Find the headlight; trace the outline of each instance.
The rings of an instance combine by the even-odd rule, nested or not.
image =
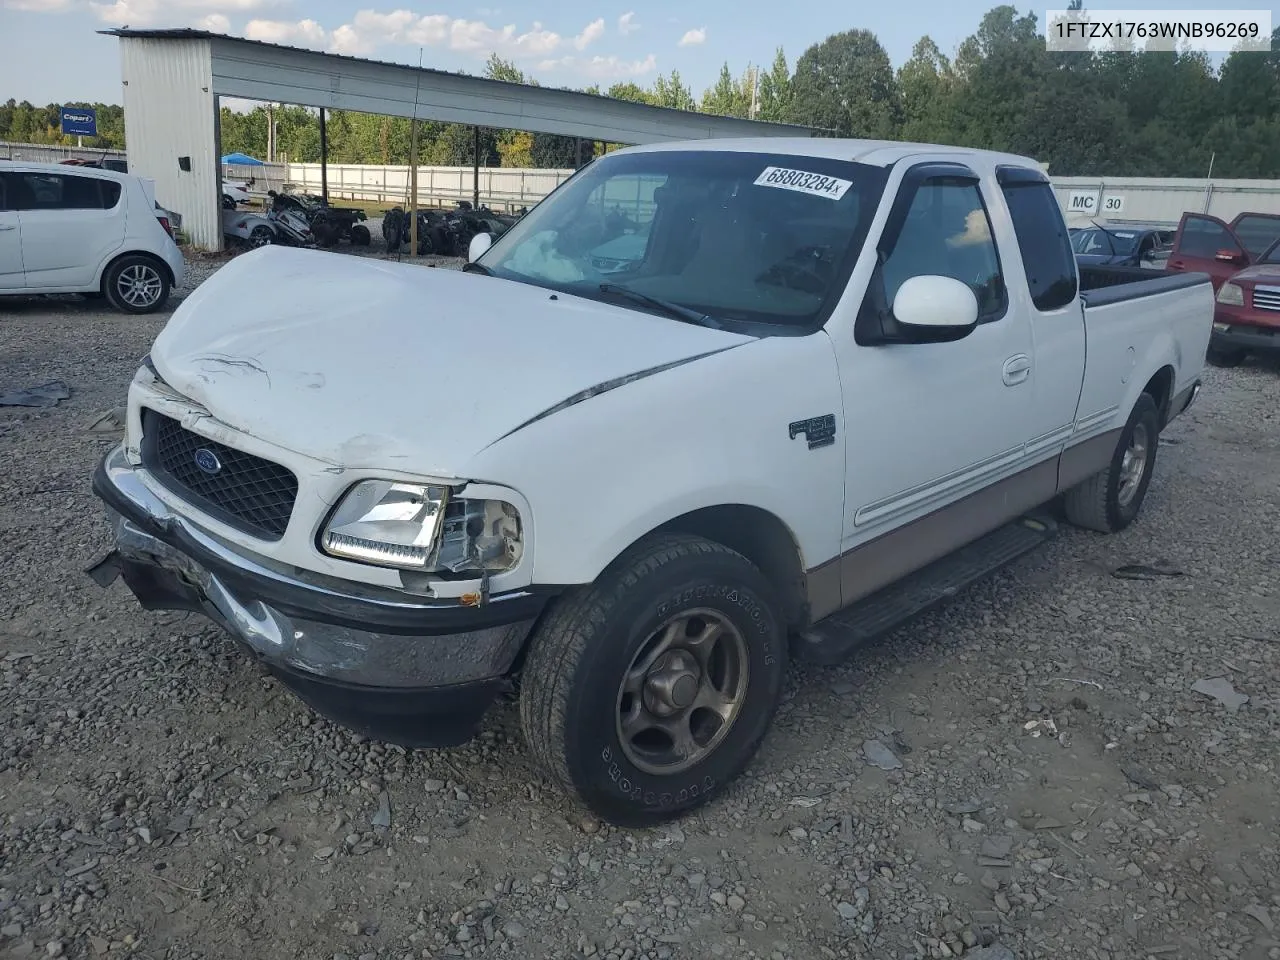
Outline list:
[[[327,554],[349,560],[416,571],[458,575],[503,571],[514,566],[520,558],[522,546],[519,514],[512,505],[502,501],[464,498],[447,486],[409,484],[382,480],[367,480],[356,484],[342,499],[323,532],[320,543]]]
[[[1239,285],[1229,282],[1222,285],[1217,296],[1217,302],[1225,305],[1244,306],[1244,299],[1243,290]]]

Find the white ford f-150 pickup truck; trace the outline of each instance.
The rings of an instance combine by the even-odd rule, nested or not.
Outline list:
[[[1095,531],[1116,532],[1133,522],[1150,483],[1160,431],[1195,399],[1214,315],[1208,276],[1078,267],[1048,179],[1029,158],[954,148],[867,141],[765,139],[667,144],[612,152],[579,171],[496,241],[478,236],[462,273],[274,246],[237,257],[186,299],[160,334],[129,388],[126,439],[103,460],[93,482],[114,526],[115,548],[89,571],[103,585],[120,575],[145,607],[199,610],[220,624],[316,710],[368,735],[415,747],[463,742],[497,696],[516,690],[529,750],[574,797],[613,824],[647,824],[675,816],[713,797],[744,768],[767,733],[791,658],[829,663],[1050,537],[1056,515]]]

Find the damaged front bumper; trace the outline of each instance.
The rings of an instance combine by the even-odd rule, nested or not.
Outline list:
[[[218,623],[316,711],[367,736],[408,746],[450,746],[469,740],[493,699],[510,688],[510,674],[527,637],[550,594],[533,589],[494,595],[481,607],[376,589],[273,564],[243,555],[170,509],[142,481],[139,469],[128,463],[122,447],[107,454],[94,475],[93,491],[105,503],[115,536],[114,550],[87,571],[103,587],[121,576],[145,609],[196,610]]]

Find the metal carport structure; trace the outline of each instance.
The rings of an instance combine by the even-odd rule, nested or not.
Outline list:
[[[587,93],[532,86],[262,42],[191,29],[116,29],[102,32],[120,39],[126,139],[130,169],[155,180],[160,201],[182,215],[183,225],[195,246],[214,250],[222,248],[218,118],[219,98],[234,97],[496,128],[509,128],[624,144],[739,136],[810,136],[809,128],[716,116],[652,106]]]

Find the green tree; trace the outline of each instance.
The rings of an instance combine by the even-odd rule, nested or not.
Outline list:
[[[792,108],[791,73],[783,50],[780,46],[776,51],[774,60],[769,70],[762,73],[759,86],[759,111],[757,119],[778,122],[785,122],[792,119]]]
[[[868,138],[892,138],[898,127],[899,107],[894,73],[886,52],[874,35],[867,30],[851,30],[831,36],[807,49],[798,60],[791,84],[794,116],[798,122],[823,129],[835,135]]]
[[[674,69],[669,76],[658,76],[652,89],[653,101],[656,105],[669,108],[690,111],[697,111],[697,105],[688,86],[684,84],[678,72]]]
[[[727,62],[722,67],[716,84],[704,92],[700,108],[703,113],[721,116],[744,118],[749,116],[753,92],[752,88],[753,78],[750,67],[747,72],[741,79],[735,80],[731,74]]]
[[[930,37],[926,36],[916,42],[911,56],[898,71],[897,83],[901,100],[903,122],[901,132],[903,139],[911,141],[949,143],[955,135],[951,122],[952,102],[957,82],[951,63]]]

